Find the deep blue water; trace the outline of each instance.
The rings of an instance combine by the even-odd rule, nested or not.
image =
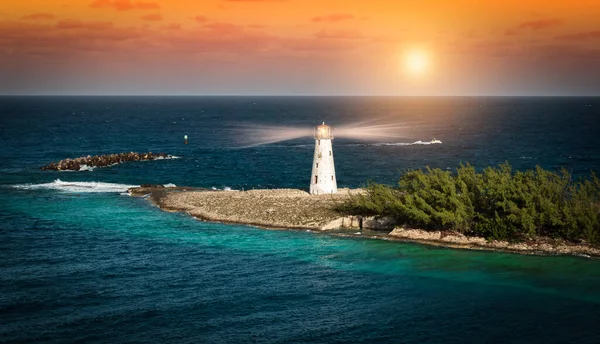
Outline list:
[[[489,252],[473,252],[378,240],[336,237],[314,232],[269,230],[199,222],[183,214],[165,213],[143,200],[121,194],[129,184],[154,183],[223,188],[308,188],[312,155],[312,140],[308,138],[240,149],[234,129],[241,124],[312,126],[326,120],[332,126],[375,119],[411,123],[405,139],[366,142],[334,139],[337,178],[340,187],[359,187],[369,180],[394,184],[403,169],[428,166],[452,169],[467,161],[479,168],[507,161],[519,170],[541,166],[551,169],[567,168],[579,177],[600,169],[600,98],[416,98],[66,97],[0,97],[0,342],[194,342],[221,343],[254,342],[277,343],[299,342],[414,343],[432,342],[541,343],[600,343],[600,261],[575,257],[538,257]],[[39,166],[62,158],[127,151],[167,152],[181,159],[131,163],[85,172],[40,172]],[[441,145],[390,145],[434,138],[444,141]],[[190,136],[190,144],[182,145],[183,134]]]

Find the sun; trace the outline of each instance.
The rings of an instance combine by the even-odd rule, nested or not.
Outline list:
[[[414,76],[420,76],[424,75],[429,72],[431,63],[430,55],[424,50],[420,49],[412,49],[406,51],[403,56],[402,64],[405,71],[407,73]]]

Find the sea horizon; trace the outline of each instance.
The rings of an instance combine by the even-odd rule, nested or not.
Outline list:
[[[530,95],[516,94],[496,95],[498,94],[472,95],[465,95],[461,94],[453,95],[416,95],[370,94],[253,94],[248,94],[0,94],[0,97],[200,97],[274,97],[287,97],[291,98],[298,97],[329,98],[337,97],[344,98],[354,97],[359,98],[364,98],[368,97],[377,98],[595,98],[600,97],[600,94],[558,94],[554,95],[550,94],[534,94]]]

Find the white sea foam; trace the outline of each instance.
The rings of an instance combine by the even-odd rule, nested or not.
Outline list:
[[[418,140],[419,141],[409,142],[391,142],[369,143],[362,144],[362,143],[351,144],[347,144],[347,146],[373,146],[377,147],[382,146],[403,146],[422,145],[441,144],[441,142],[422,141]]]
[[[237,191],[235,190],[234,190],[230,187],[226,186],[222,189],[220,189],[215,187],[211,187],[212,190],[215,191]]]
[[[22,184],[12,185],[16,188],[26,190],[56,190],[64,192],[77,193],[122,193],[127,192],[127,189],[139,185],[130,185],[113,183],[95,182],[67,182],[57,179],[54,181],[49,183],[35,184]]]
[[[94,169],[94,167],[91,167],[85,164],[84,164],[80,166],[79,171],[93,171]]]
[[[172,183],[167,183],[169,184],[165,184],[162,186],[167,187],[176,187],[176,185]]]
[[[154,161],[155,160],[163,160],[167,159],[165,160],[174,159],[179,159],[182,157],[171,155],[167,155],[166,157],[160,156],[155,157]]]
[[[427,145],[431,144],[431,142],[415,141],[416,142],[409,143],[403,142],[391,143],[387,143],[373,144],[376,146],[403,146],[422,145]]]

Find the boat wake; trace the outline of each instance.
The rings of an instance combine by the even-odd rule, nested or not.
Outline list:
[[[435,140],[427,141],[417,141],[410,143],[401,142],[395,143],[380,143],[370,144],[373,146],[402,146],[423,145],[440,144],[443,142],[433,139]]]
[[[423,145],[442,144],[442,141],[435,139],[429,141],[420,141],[420,140],[412,142],[388,142],[366,143],[338,143],[334,146],[362,147],[373,146],[377,147],[380,146],[404,146]],[[260,147],[273,148],[302,148],[313,149],[315,144],[294,144],[290,145],[276,144],[268,144]]]
[[[133,185],[99,182],[71,182],[61,181],[59,178],[54,181],[49,183],[33,184],[21,184],[13,185],[14,188],[25,190],[54,190],[71,193],[126,193],[129,188],[138,186],[140,185]]]
[[[424,145],[441,144],[443,143],[439,140],[433,139],[435,140],[427,141],[420,141],[420,140],[413,142],[393,142],[371,143],[363,143],[349,144],[345,144],[348,146],[373,146],[377,147],[382,146],[403,146]]]

